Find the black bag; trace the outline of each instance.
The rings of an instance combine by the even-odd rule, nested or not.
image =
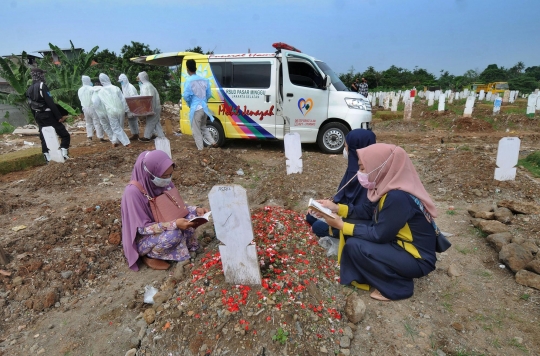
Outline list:
[[[440,233],[436,235],[436,246],[435,248],[436,252],[440,253],[444,252],[449,248],[450,248],[452,244],[450,242],[445,236],[442,232],[438,232]]]
[[[31,86],[26,92],[27,102],[30,107],[32,111],[42,112],[47,108],[46,104],[44,100],[40,94],[42,87],[43,83],[41,81],[38,86],[38,83],[36,83]]]

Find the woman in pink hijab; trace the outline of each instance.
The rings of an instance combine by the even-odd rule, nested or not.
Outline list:
[[[169,263],[163,260],[168,260],[181,262],[190,258],[190,251],[195,251],[200,247],[194,232],[195,224],[188,220],[194,217],[204,215],[208,209],[186,205],[188,216],[168,222],[155,222],[148,199],[134,184],[129,184],[125,189],[121,203],[122,229],[122,240],[124,252],[130,269],[137,271],[139,258],[150,268],[161,270],[169,268]],[[139,182],[145,192],[153,198],[175,187],[172,178],[175,165],[166,153],[159,150],[145,151],[140,154],[133,168],[131,180]]]
[[[435,269],[436,258],[435,249],[437,228],[433,219],[437,214],[434,204],[421,182],[407,153],[400,146],[378,143],[356,151],[359,158],[358,179],[361,185],[368,189],[368,198],[371,203],[357,206],[338,204],[325,200],[319,201],[338,215],[333,219],[327,218],[326,222],[331,226],[340,230],[343,243],[338,256],[340,263],[340,284],[350,284],[366,290],[373,286],[371,297],[378,300],[396,300],[412,297],[414,289],[413,278],[423,277]],[[357,220],[356,224],[343,222],[342,218]]]

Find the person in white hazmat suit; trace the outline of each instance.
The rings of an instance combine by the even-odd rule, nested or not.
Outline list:
[[[100,142],[108,142],[104,138],[103,128],[102,128],[99,117],[97,115],[93,107],[92,96],[94,92],[92,83],[90,77],[86,76],[82,76],[82,87],[78,91],[78,96],[81,103],[82,109],[84,114],[86,125],[87,136],[88,140],[92,140],[94,128],[98,138]]]
[[[110,126],[110,123],[108,119],[106,110],[99,97],[99,91],[104,87],[96,85],[93,88],[92,98],[92,102],[94,110],[100,122],[103,129],[111,141],[114,135]]]
[[[129,82],[128,77],[124,74],[120,74],[118,80],[120,83],[122,88],[122,92],[125,98],[136,96],[138,96],[138,93],[134,85]],[[137,140],[139,137],[139,127],[138,118],[132,115],[128,115],[128,124],[130,131],[133,136],[129,137],[130,141]]]
[[[152,106],[154,114],[146,117],[146,122],[144,136],[139,138],[139,141],[146,142],[150,142],[152,134],[155,132],[158,137],[165,137],[160,121],[161,106],[159,94],[155,87],[150,83],[148,75],[146,72],[139,72],[137,79],[139,81],[140,91],[140,96],[152,96]]]
[[[102,73],[98,75],[103,88],[98,91],[99,99],[104,106],[107,114],[113,134],[111,141],[114,147],[118,146],[118,142],[122,143],[125,146],[129,146],[130,142],[128,137],[124,131],[124,121],[125,113],[130,114],[126,101],[120,89],[112,84],[109,77],[106,74]]]

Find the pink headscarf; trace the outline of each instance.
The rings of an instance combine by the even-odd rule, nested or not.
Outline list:
[[[376,202],[380,200],[382,196],[392,190],[401,190],[413,195],[421,201],[425,208],[433,217],[437,217],[437,211],[431,198],[425,189],[410,159],[407,154],[401,147],[389,144],[377,143],[362,149],[357,150],[359,159],[364,168],[364,172],[369,173],[369,181],[375,181],[376,185],[374,189],[368,190],[368,199],[372,202]],[[383,167],[379,168],[385,161],[387,161]]]
[[[138,271],[137,263],[139,256],[136,246],[135,240],[137,233],[137,228],[146,226],[154,221],[148,200],[135,186],[128,184],[123,193],[121,204],[122,228],[122,242],[125,255],[131,270]],[[150,181],[154,178],[144,170],[144,166],[156,177],[162,176],[167,169],[174,163],[165,152],[158,150],[152,151],[145,151],[140,154],[135,164],[132,172],[131,179],[139,182],[150,197],[154,197],[160,195],[166,190],[175,186],[172,182],[169,186],[161,188],[155,185]]]

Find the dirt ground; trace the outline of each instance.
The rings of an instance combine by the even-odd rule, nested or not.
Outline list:
[[[315,145],[303,145],[303,174],[286,175],[283,142],[229,140],[223,148],[197,151],[190,135],[169,134],[173,158],[179,168],[172,177],[187,203],[208,205],[208,193],[215,184],[239,184],[247,190],[256,245],[262,261],[263,286],[238,286],[225,284],[219,256],[218,244],[211,223],[197,229],[202,248],[185,267],[177,265],[166,271],[154,271],[143,266],[138,273],[128,270],[121,246],[120,199],[138,153],[154,145],[135,141],[129,149],[86,140],[85,133],[72,134],[71,160],[0,176],[0,230],[0,246],[11,261],[0,269],[0,331],[0,355],[123,355],[132,348],[134,355],[540,355],[540,291],[517,284],[510,269],[501,267],[497,253],[487,243],[483,234],[472,226],[467,209],[473,203],[493,203],[505,199],[540,204],[540,180],[519,167],[516,181],[500,182],[493,180],[498,141],[505,136],[521,138],[521,157],[540,149],[540,121],[518,113],[491,115],[488,109],[476,108],[472,118],[461,118],[457,104],[441,114],[417,101],[411,123],[400,120],[373,122],[378,142],[399,144],[407,151],[439,211],[437,223],[443,231],[451,233],[452,248],[438,256],[437,269],[428,276],[415,281],[415,295],[410,299],[384,303],[370,299],[369,293],[338,284],[339,270],[335,257],[328,257],[303,219],[308,199],[333,196],[347,164],[341,155],[323,155]],[[513,233],[540,239],[539,215],[515,218],[510,226]],[[366,303],[365,319],[356,324],[348,322],[344,312],[345,299],[354,292]],[[1,136],[2,152],[20,148],[23,140],[38,143],[38,137]],[[146,285],[159,289],[154,306],[143,303]],[[459,271],[450,278],[448,268]]]

